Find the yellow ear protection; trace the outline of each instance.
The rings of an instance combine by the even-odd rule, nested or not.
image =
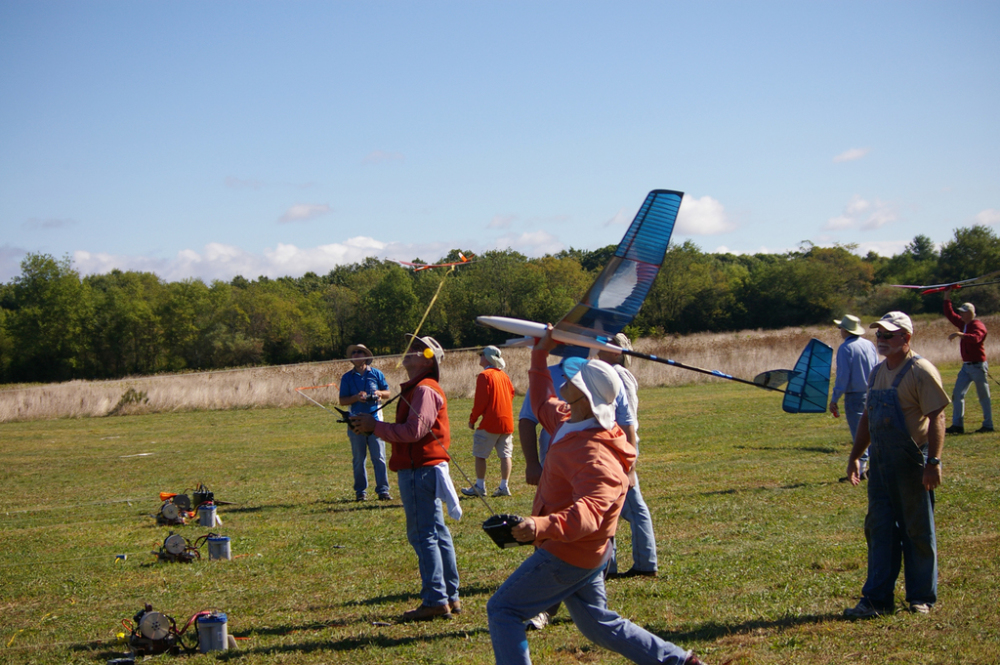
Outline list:
[[[423,352],[424,357],[428,359],[432,359],[434,356],[434,352],[431,348],[427,347],[426,346]]]

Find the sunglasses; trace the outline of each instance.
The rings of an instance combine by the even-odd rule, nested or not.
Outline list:
[[[892,339],[900,333],[886,333],[880,330],[876,330],[875,336],[879,339],[887,340]]]

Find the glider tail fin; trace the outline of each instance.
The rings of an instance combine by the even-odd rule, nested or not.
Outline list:
[[[829,390],[833,352],[832,348],[814,337],[805,347],[788,379],[788,385],[782,407],[786,413],[822,413],[826,411],[829,400]]]

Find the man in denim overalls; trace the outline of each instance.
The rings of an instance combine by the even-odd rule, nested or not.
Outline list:
[[[886,358],[871,372],[866,409],[859,426],[847,468],[849,480],[856,487],[860,482],[860,456],[870,447],[868,490],[868,511],[865,521],[865,533],[868,549],[867,577],[859,604],[844,611],[848,618],[869,618],[894,612],[894,588],[902,563],[907,603],[911,612],[928,613],[937,600],[937,572],[933,490],[941,483],[942,474],[940,456],[943,448],[945,424],[944,409],[950,403],[936,368],[928,361],[913,353],[909,345],[913,330],[911,319],[903,312],[890,312],[869,327],[876,329],[878,353]]]

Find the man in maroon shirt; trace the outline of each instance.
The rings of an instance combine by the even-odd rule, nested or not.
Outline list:
[[[945,430],[947,434],[964,434],[965,396],[971,384],[975,384],[979,400],[983,413],[983,423],[977,433],[994,432],[990,393],[988,381],[988,367],[984,347],[987,330],[982,321],[976,318],[975,307],[972,303],[964,303],[956,310],[949,299],[944,299],[944,314],[960,331],[950,335],[949,340],[960,338],[960,348],[963,365],[958,375],[952,397],[953,407],[952,425]]]

